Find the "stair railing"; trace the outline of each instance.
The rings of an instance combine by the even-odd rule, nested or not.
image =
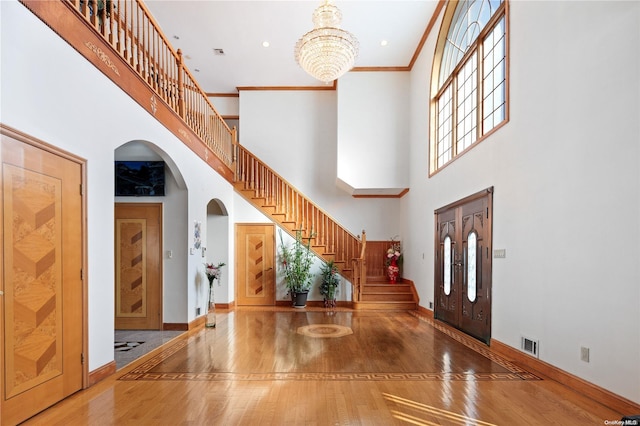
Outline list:
[[[226,165],[235,172],[236,181],[246,189],[251,189],[276,210],[275,221],[280,223],[289,232],[297,228],[311,230],[316,234],[312,247],[317,254],[327,259],[333,259],[341,268],[342,274],[350,280],[359,273],[359,283],[366,278],[363,253],[364,247],[360,239],[341,226],[326,213],[249,152],[236,143],[236,131],[229,128],[185,65],[180,50],[175,51],[146,7],[141,0],[59,0],[89,25],[167,106],[176,113],[211,151]],[[111,61],[98,47],[94,46],[95,53],[102,56],[104,61]],[[32,0],[20,0],[26,4],[38,3]],[[358,272],[351,268],[358,266]]]
[[[249,151],[241,145],[237,145],[237,154],[235,175],[236,187],[243,191],[250,191],[255,204],[258,198],[264,209],[269,211],[271,217],[291,234],[297,229],[303,230],[307,233],[313,232],[315,234],[311,245],[316,253],[327,260],[332,259],[339,266],[341,273],[351,280],[354,279],[353,260],[362,258],[364,247],[363,241],[343,227],[329,215]],[[358,267],[363,267],[364,262],[360,262]]]
[[[71,5],[77,14],[83,18],[148,85],[160,99],[182,118],[185,122],[225,165],[233,169],[233,134],[184,63],[180,49],[175,51],[142,1],[136,0],[61,0]]]

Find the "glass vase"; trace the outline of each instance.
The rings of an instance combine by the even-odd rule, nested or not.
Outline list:
[[[216,325],[215,304],[213,280],[210,280],[209,285],[209,290],[207,307],[206,320],[205,326],[208,327],[214,328]]]

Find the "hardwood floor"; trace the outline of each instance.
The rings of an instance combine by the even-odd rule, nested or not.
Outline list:
[[[528,425],[552,424],[565,425],[603,424],[621,419],[621,414],[546,378],[528,372],[489,351],[485,345],[440,324],[407,312],[378,312],[341,309],[329,312],[322,309],[252,308],[218,312],[216,329],[197,329],[178,337],[158,350],[120,370],[114,375],[88,389],[77,393],[28,421],[27,425],[305,425]]]

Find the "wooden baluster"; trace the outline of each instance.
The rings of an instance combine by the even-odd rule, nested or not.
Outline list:
[[[124,20],[123,24],[124,28],[123,27],[124,35],[124,53],[125,59],[131,65],[132,65],[130,41],[131,35],[129,32],[129,26],[128,22],[129,12],[129,8],[127,7],[128,3],[126,1],[123,8],[124,10]]]
[[[142,39],[141,43],[143,47],[142,52],[143,57],[142,66],[143,77],[147,82],[150,86],[151,75],[154,70],[150,69],[151,65],[149,59],[149,54],[148,27],[149,23],[143,11],[141,18],[142,22]]]
[[[178,58],[177,56],[178,78],[178,113],[183,120],[185,119],[184,82],[184,77],[183,79],[184,68],[182,52],[179,48],[177,51]]]
[[[95,27],[93,28],[97,28],[96,22],[97,18],[97,0],[88,0],[89,8],[88,6],[89,12],[90,23]]]
[[[240,154],[239,165],[241,171],[240,173],[240,177],[241,181],[243,184],[243,189],[247,189],[247,176],[246,172],[247,164],[246,166],[247,157],[246,152],[241,148],[243,147],[238,146]]]
[[[142,55],[142,49],[140,45],[141,17],[140,18],[141,13],[140,9],[136,7],[136,36],[135,34],[137,59],[136,69],[140,75],[141,74],[142,60],[143,62]]]
[[[104,37],[106,34],[106,25],[105,25],[107,13],[107,8],[109,3],[106,0],[103,4],[103,6],[101,10],[98,6],[98,9],[96,9],[96,14],[98,18],[98,27],[97,27],[100,34]]]
[[[304,206],[303,199],[300,194],[296,190],[296,201],[297,199],[296,206],[296,219],[295,221],[297,225],[298,223],[298,229],[302,229],[304,224],[303,223],[304,217],[303,210]]]
[[[124,54],[123,47],[122,39],[123,35],[122,26],[122,19],[121,12],[123,8],[120,0],[117,0],[116,7],[114,14],[117,18],[115,19],[116,43],[115,48],[123,57],[126,61],[126,55]]]
[[[107,2],[109,19],[109,35],[108,39],[109,43],[111,46],[115,46],[114,44],[114,40],[113,36],[115,24],[114,23],[116,14],[115,13],[115,8],[114,1],[116,0],[114,0]]]
[[[257,195],[260,197],[264,197],[264,178],[265,170],[263,165],[259,162],[258,163],[259,170],[258,179],[258,188]]]
[[[232,131],[232,135],[231,139],[232,143],[232,152],[231,150],[232,158],[232,169],[234,172],[234,182],[238,182],[239,174],[237,158],[238,152],[237,131],[236,126],[233,126]]]
[[[250,159],[250,167],[249,171],[250,175],[250,184],[249,188],[252,190],[255,190],[255,160],[252,156]]]
[[[273,173],[269,172],[268,173],[268,177],[267,181],[268,181],[266,197],[267,197],[267,204],[269,205],[273,205],[273,199],[274,201],[273,194]]]

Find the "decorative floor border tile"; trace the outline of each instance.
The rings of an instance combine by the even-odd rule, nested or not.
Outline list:
[[[430,318],[420,314],[416,311],[409,311],[409,314],[429,324],[434,328],[479,354],[522,378],[522,380],[543,380],[541,378],[532,373],[525,370],[506,359],[501,357],[490,351],[486,345],[480,343],[476,340],[458,331],[454,331],[449,327],[439,323]]]

